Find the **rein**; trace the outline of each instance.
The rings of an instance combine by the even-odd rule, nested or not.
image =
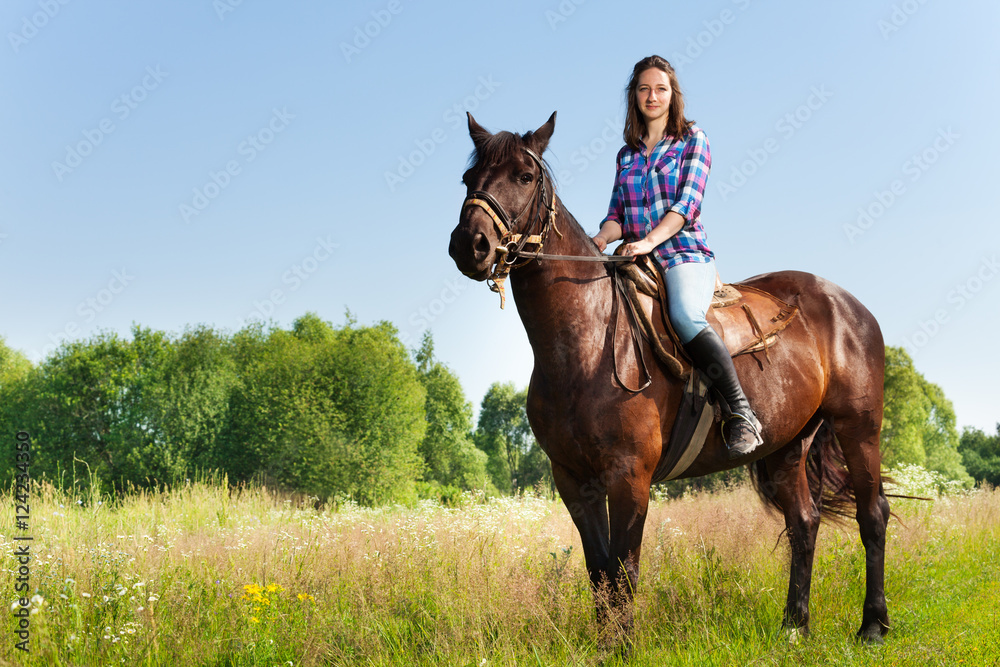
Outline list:
[[[604,255],[600,256],[557,255],[559,254],[545,254],[538,252],[519,252],[518,255],[532,259],[543,259],[588,262],[617,263],[634,262],[636,257],[632,256],[615,255],[611,256]]]

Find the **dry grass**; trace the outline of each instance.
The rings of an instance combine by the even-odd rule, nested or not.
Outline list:
[[[31,497],[31,585],[45,601],[31,618],[30,657],[14,649],[14,617],[9,615],[0,655],[3,664],[64,665],[245,665],[404,664],[408,665],[615,664],[622,658],[604,647],[575,529],[562,505],[541,498],[473,499],[457,510],[426,502],[416,507],[311,509],[259,487],[228,492],[222,485],[199,483],[159,493],[138,493],[119,500],[74,497],[37,484]],[[1000,492],[986,491],[924,503],[898,500],[894,505],[903,522],[890,523],[886,582],[894,628],[885,647],[862,648],[851,640],[861,617],[864,554],[853,525],[821,528],[812,597],[813,637],[791,646],[779,630],[787,582],[787,545],[777,539],[784,523],[766,511],[748,487],[653,504],[647,520],[631,664],[958,664],[996,664],[1000,651],[996,611],[1000,588]],[[16,572],[12,496],[5,494],[8,520],[0,525],[7,572]],[[13,599],[14,574],[9,574],[8,599]]]

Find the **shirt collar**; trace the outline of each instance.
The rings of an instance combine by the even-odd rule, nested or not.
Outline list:
[[[666,157],[675,155],[680,144],[673,135],[665,134],[657,144],[653,148],[650,153],[649,159],[654,163],[659,163]],[[638,153],[645,155],[645,151],[641,149]]]

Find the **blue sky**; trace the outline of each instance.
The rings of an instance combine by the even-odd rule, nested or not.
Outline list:
[[[392,321],[412,346],[429,327],[440,359],[454,369],[475,406],[493,381],[529,382],[532,355],[514,308],[501,312],[495,294],[460,275],[445,249],[465,193],[459,181],[472,145],[462,121],[466,108],[489,130],[530,131],[559,111],[547,157],[558,175],[558,193],[577,219],[592,233],[607,208],[623,116],[622,90],[634,61],[656,52],[675,63],[691,116],[710,138],[714,164],[702,215],[723,278],[732,281],[780,268],[810,271],[847,287],[877,316],[888,344],[907,346],[921,372],[954,402],[959,423],[991,430],[1000,417],[993,385],[1000,363],[992,350],[1000,319],[1000,192],[996,180],[1000,5],[985,2],[918,0],[791,4],[741,0],[694,3],[573,1],[452,4],[401,0],[347,3],[186,0],[174,3],[88,3],[68,0],[9,0],[0,11],[0,73],[4,94],[0,101],[0,336],[37,362],[58,342],[109,329],[127,335],[132,323],[175,332],[199,322],[232,331],[258,316],[285,326],[308,310],[339,325],[347,308],[363,323]]]

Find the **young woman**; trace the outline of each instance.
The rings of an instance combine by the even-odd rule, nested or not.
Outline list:
[[[668,295],[670,321],[696,366],[708,376],[730,406],[731,417],[725,422],[724,433],[732,459],[749,453],[761,443],[760,425],[744,394],[727,347],[705,320],[716,283],[716,268],[699,215],[711,164],[709,144],[704,132],[684,115],[684,102],[673,67],[664,59],[654,55],[637,62],[626,89],[627,111],[624,133],[625,146],[617,154],[617,172],[609,209],[594,240],[602,252],[610,243],[624,238],[624,255],[653,254],[663,272]]]

